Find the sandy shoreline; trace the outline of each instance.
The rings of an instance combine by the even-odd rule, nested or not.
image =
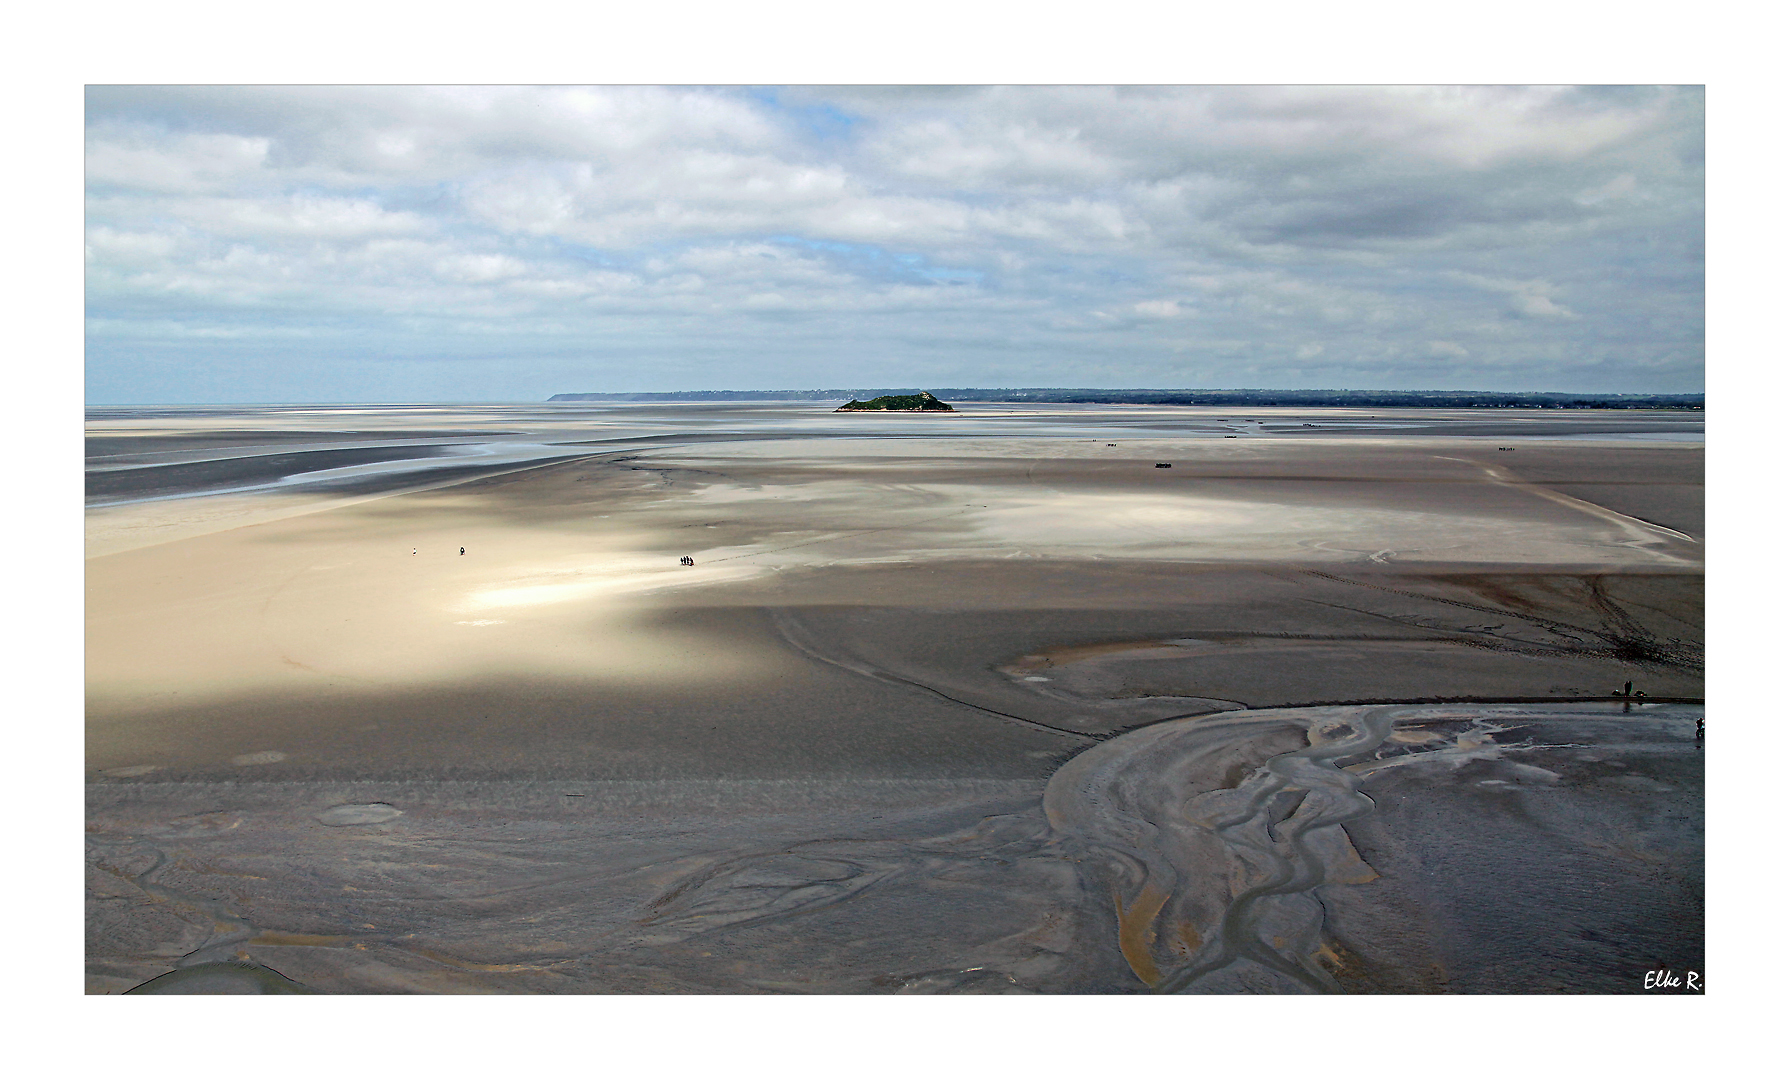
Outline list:
[[[1347,701],[1585,701],[1632,682],[1654,699],[1702,697],[1702,448],[1679,443],[1525,442],[1515,452],[1466,437],[1039,437],[1017,427],[1004,437],[780,439],[742,430],[683,445],[660,442],[399,493],[298,490],[145,503],[90,511],[87,599],[88,774],[98,827],[91,858],[119,860],[171,820],[235,813],[239,824],[194,834],[208,865],[251,873],[252,845],[291,845],[295,866],[359,835],[409,851],[421,804],[482,821],[558,821],[520,792],[538,783],[638,784],[646,804],[674,806],[691,785],[809,785],[782,817],[761,805],[723,837],[722,818],[694,814],[641,842],[698,864],[865,827],[867,792],[918,815],[952,789],[968,802],[871,859],[833,852],[780,866],[797,890],[839,859],[944,902],[951,888],[913,869],[946,858],[933,839],[967,828],[980,852],[1008,816],[1026,852],[1012,880],[977,878],[958,936],[925,946],[937,960],[1005,926],[1023,938],[1089,888],[1055,849],[1036,796],[1062,765],[1105,740],[1172,718]],[[144,869],[101,873],[89,951],[96,992],[115,992],[170,958],[280,957],[282,974],[341,991],[494,988],[466,969],[444,981],[365,968],[352,945],[277,945],[279,933],[331,937],[347,911],[307,892],[301,921],[264,914],[252,936],[167,952],[192,934],[132,927],[127,901]],[[1004,974],[874,980],[868,962],[809,960],[788,989],[1105,992],[1148,989],[1098,919],[1086,912],[1058,925],[1049,960],[1011,945],[979,953]],[[542,975],[528,990],[776,990],[778,966],[797,963],[768,912],[738,978],[692,974],[639,941],[624,948],[634,982]],[[332,804],[400,806],[395,821],[334,829],[313,819]],[[589,839],[629,826],[613,792],[587,803]],[[493,785],[455,811],[429,793],[445,783]],[[636,889],[602,918],[643,919],[653,891]],[[482,859],[464,863],[467,886],[508,872]],[[994,814],[983,785],[1017,785]],[[230,806],[230,783],[259,802]],[[1697,752],[1678,732],[1671,755]],[[642,423],[616,437],[654,436]]]

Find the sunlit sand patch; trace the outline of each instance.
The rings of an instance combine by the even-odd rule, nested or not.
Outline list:
[[[1370,506],[1341,507],[1208,497],[1191,492],[1092,491],[1013,484],[953,484],[946,463],[915,462],[916,472],[896,478],[881,465],[882,484],[800,479],[805,468],[878,468],[874,461],[852,461],[860,446],[823,461],[784,458],[790,480],[759,485],[728,482],[702,483],[675,498],[728,507],[747,521],[771,522],[807,506],[824,506],[845,513],[863,513],[873,499],[888,521],[875,529],[815,534],[797,560],[854,563],[888,560],[892,546],[909,560],[952,558],[1000,549],[1037,556],[1172,559],[1279,559],[1375,562],[1426,560],[1684,563],[1685,553],[1664,550],[1674,542],[1665,532],[1641,537],[1627,520],[1604,512],[1561,518],[1433,512]],[[710,463],[724,468],[726,457],[678,458],[679,464]]]
[[[177,688],[190,701],[240,694],[334,692],[492,678],[547,675],[590,681],[676,686],[767,678],[766,648],[736,641],[726,633],[657,626],[650,594],[664,588],[694,588],[771,571],[748,561],[679,567],[676,554],[570,552],[557,534],[544,542],[518,543],[503,535],[486,540],[512,561],[494,566],[452,556],[440,569],[411,562],[408,545],[394,567],[381,563],[390,553],[361,555],[350,572],[265,573],[252,562],[239,569],[203,619],[191,619],[175,633],[146,639],[147,619],[111,625],[89,645],[105,658],[102,676],[90,673],[89,690],[98,699],[126,702]],[[274,764],[269,748],[237,758],[238,767]]]
[[[1678,562],[1683,559],[1636,543],[1629,530],[1592,516],[1582,522],[1405,510],[1377,507],[1342,508],[1214,498],[1184,493],[1049,491],[1006,486],[918,483],[878,487],[878,496],[906,504],[877,529],[817,535],[801,544],[812,549],[793,558],[848,563],[887,559],[893,545],[908,559],[952,558],[1006,548],[1043,556],[1212,560],[1285,558],[1375,562],[1462,559],[1491,562],[1567,561]],[[824,505],[846,510],[862,508],[868,494],[861,486],[822,481],[753,488],[724,484],[699,486],[691,498],[730,506],[748,517],[787,514],[797,506]],[[729,551],[731,558],[752,553]]]
[[[345,504],[350,500],[309,495],[260,494],[254,495],[225,495],[90,508],[84,512],[85,556],[92,558],[278,520]]]
[[[336,827],[384,823],[402,816],[404,812],[386,803],[346,804],[332,807],[316,815],[316,820],[323,825]]]
[[[267,750],[235,756],[231,760],[231,764],[241,766],[248,766],[272,764],[285,760],[287,756],[284,752],[273,750]]]
[[[467,612],[574,604],[617,595],[743,579],[765,572],[765,567],[742,563],[730,566],[708,565],[727,557],[730,551],[702,551],[696,567],[683,567],[663,556],[627,555],[606,557],[602,562],[543,570],[472,590],[463,596],[456,606]],[[750,548],[732,550],[732,555],[753,554]],[[486,625],[503,620],[486,620],[473,624]]]
[[[121,778],[130,778],[145,775],[158,770],[161,766],[149,764],[141,764],[132,766],[103,770],[102,775]]]
[[[1632,545],[1627,534],[1594,519],[1585,524],[1366,507],[1345,509],[1219,499],[1182,494],[1062,492],[1042,497],[1015,498],[992,493],[979,496],[990,507],[972,510],[964,517],[983,546],[1012,545],[1038,554],[1258,560],[1276,558],[1368,561],[1395,551],[1399,558],[1494,562],[1573,561],[1679,561]]]
[[[1072,547],[1082,546],[1123,547],[1152,542],[1189,543],[1213,534],[1228,535],[1260,526],[1272,510],[1271,506],[1182,495],[1167,496],[1127,493],[1060,492],[1045,496],[995,497],[995,504],[967,515],[971,524],[990,539],[1039,542]]]

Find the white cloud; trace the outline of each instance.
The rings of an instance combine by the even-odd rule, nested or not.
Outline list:
[[[1455,272],[1450,276],[1491,292],[1506,294],[1510,310],[1516,314],[1528,317],[1556,319],[1577,319],[1577,314],[1554,300],[1551,295],[1558,287],[1544,279],[1511,280],[1464,272]]]
[[[1519,291],[1512,294],[1512,306],[1518,313],[1529,316],[1545,318],[1576,318],[1575,313],[1558,304],[1542,292]]]
[[[514,258],[499,254],[482,254],[478,255],[458,255],[438,261],[435,265],[436,274],[445,279],[465,283],[478,283],[498,281],[519,276],[527,270],[526,264]]]
[[[246,137],[224,134],[189,134],[157,137],[154,131],[135,130],[109,131],[103,128],[90,134],[85,156],[86,177],[90,188],[118,187],[141,191],[189,194],[220,191],[237,182],[254,177],[264,166],[273,140],[266,137]]]
[[[175,255],[180,242],[173,236],[165,233],[142,231],[124,231],[102,226],[90,230],[87,237],[86,256],[90,267],[114,270],[128,268],[151,268],[163,266]]]
[[[428,231],[431,224],[415,212],[389,211],[367,199],[294,195],[281,198],[243,199],[215,198],[184,200],[167,204],[168,213],[215,235],[245,238],[301,238],[338,240],[380,235],[410,234]]]

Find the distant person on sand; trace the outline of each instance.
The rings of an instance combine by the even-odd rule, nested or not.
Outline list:
[[[413,547],[413,551],[412,553],[414,557],[417,553],[417,549]]]
[[[462,556],[464,555],[466,550],[463,545],[459,550],[459,554]]]

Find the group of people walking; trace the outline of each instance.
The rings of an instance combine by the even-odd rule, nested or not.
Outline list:
[[[687,555],[680,558],[680,565],[687,566],[694,566],[694,559]],[[466,548],[462,545],[459,549],[459,555],[464,556],[466,553]],[[414,556],[418,554],[418,548],[413,547],[412,554]]]
[[[685,566],[695,566],[694,559],[687,555],[680,558],[680,565]],[[464,556],[466,553],[466,548],[462,545],[459,549],[459,555]],[[418,548],[413,547],[412,554],[414,556],[418,554]]]

